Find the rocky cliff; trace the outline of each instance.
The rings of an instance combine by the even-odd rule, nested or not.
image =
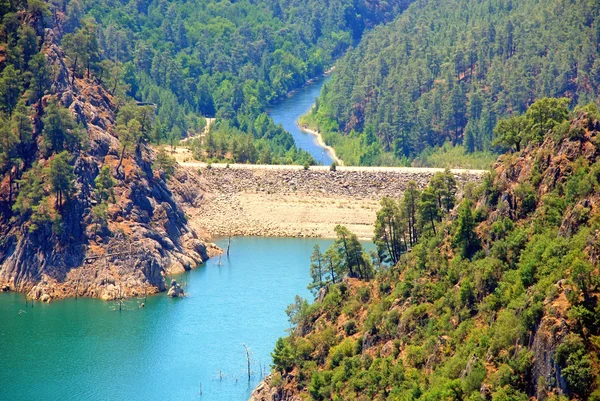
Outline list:
[[[52,88],[34,108],[36,112],[33,119],[35,145],[31,151],[32,159],[26,163],[25,169],[35,163],[44,166],[49,162],[40,150],[40,123],[44,108],[51,99],[57,98],[61,105],[68,108],[85,131],[85,145],[75,156],[74,170],[75,178],[74,190],[62,213],[61,231],[56,231],[48,224],[33,231],[29,229],[31,222],[12,213],[5,205],[0,217],[0,289],[27,293],[31,298],[47,300],[78,295],[111,299],[165,290],[165,275],[191,269],[206,260],[211,253],[217,252],[216,247],[206,244],[189,225],[181,204],[196,202],[203,197],[205,183],[198,177],[178,168],[169,180],[152,166],[156,153],[144,142],[125,156],[121,174],[116,173],[120,155],[121,145],[115,133],[115,112],[117,105],[110,93],[94,78],[73,77],[65,62],[66,58],[64,51],[58,44],[59,30],[45,29],[43,51],[53,76]],[[108,209],[106,226],[99,228],[92,215],[92,207],[99,202],[94,191],[95,180],[103,166],[108,166],[116,184],[114,188],[115,199]],[[7,191],[5,178],[2,191]]]

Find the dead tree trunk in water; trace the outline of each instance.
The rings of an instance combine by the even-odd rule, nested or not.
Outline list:
[[[249,349],[246,344],[242,344],[245,350],[247,358],[247,368],[248,382],[250,382],[251,376],[251,361]]]

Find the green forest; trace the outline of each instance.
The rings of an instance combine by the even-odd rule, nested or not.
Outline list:
[[[480,167],[496,158],[490,151],[502,150],[493,144],[493,130],[498,120],[506,116],[522,114],[536,100],[543,97],[568,97],[571,108],[598,100],[600,84],[600,4],[594,0],[476,0],[420,1],[415,2],[393,22],[370,31],[357,47],[336,63],[337,68],[332,80],[323,90],[316,108],[302,122],[321,131],[326,141],[347,164],[365,165],[432,164],[468,165]]]
[[[223,159],[226,152],[234,161],[273,163],[315,163],[308,153],[297,150],[291,136],[266,116],[265,111],[269,104],[302,85],[309,79],[322,74],[345,50],[361,37],[364,31],[380,23],[390,21],[407,7],[409,0],[397,0],[383,3],[342,0],[326,2],[289,0],[267,1],[206,1],[168,2],[163,0],[122,2],[74,0],[57,4],[64,17],[65,46],[89,42],[74,51],[72,60],[79,49],[79,66],[85,74],[93,73],[105,81],[114,94],[157,106],[157,127],[153,139],[165,143],[176,143],[180,138],[202,132],[205,117],[217,117],[210,141],[197,145],[196,153],[211,159]]]
[[[310,400],[445,400],[498,401],[587,399],[600,400],[598,357],[600,351],[598,249],[600,170],[599,152],[600,112],[594,104],[569,113],[567,100],[543,99],[533,104],[525,118],[528,127],[516,135],[525,149],[517,150],[512,136],[502,127],[499,136],[513,150],[499,158],[498,168],[488,174],[480,185],[469,184],[459,198],[452,173],[437,173],[423,191],[411,184],[401,199],[383,198],[377,217],[374,240],[378,250],[369,254],[345,227],[336,227],[337,239],[325,253],[316,246],[311,261],[312,288],[318,299],[312,304],[299,297],[287,310],[293,329],[288,337],[279,339],[273,352],[275,374],[268,381],[280,394],[290,388]],[[520,116],[503,121],[503,127],[514,125]],[[539,110],[548,117],[537,120]]]

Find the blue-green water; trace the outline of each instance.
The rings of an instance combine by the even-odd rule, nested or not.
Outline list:
[[[311,239],[236,238],[232,241],[231,258],[223,257],[221,266],[217,266],[218,258],[178,278],[182,282],[187,282],[187,298],[170,300],[164,293],[147,299],[146,308],[138,309],[136,300],[126,304],[131,310],[113,310],[113,304],[93,299],[71,299],[25,308],[24,296],[16,294],[0,294],[0,400],[79,400],[162,400],[209,400],[246,401],[260,378],[260,363],[266,371],[271,361],[270,354],[278,337],[282,336],[289,325],[284,311],[296,294],[311,297],[305,286],[309,283],[309,261],[313,245],[318,242],[325,249],[332,241]],[[246,358],[242,344],[248,344],[253,354],[253,376],[249,384],[246,377]],[[225,376],[219,380],[219,371]]]
[[[320,93],[323,84],[330,80],[330,77],[322,77],[296,91],[289,97],[279,102],[271,108],[268,112],[276,124],[282,124],[285,130],[291,133],[298,148],[308,151],[318,163],[325,165],[330,165],[334,160],[331,154],[317,142],[315,136],[302,131],[298,125],[298,119],[302,116],[310,111]]]

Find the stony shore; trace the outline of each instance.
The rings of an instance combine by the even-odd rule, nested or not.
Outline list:
[[[381,198],[386,197],[400,198],[410,181],[416,181],[418,188],[424,188],[437,169],[386,169],[344,168],[333,172],[323,168],[304,170],[293,166],[286,168],[217,168],[199,168],[187,165],[201,175],[207,186],[207,194],[200,204],[186,210],[192,225],[204,230],[205,235],[215,237],[242,235],[249,236],[321,237],[330,238],[334,236],[334,227],[338,224],[345,225],[363,239],[372,239],[374,222]],[[478,171],[460,171],[456,176],[460,190],[466,182],[479,181],[483,173]]]

